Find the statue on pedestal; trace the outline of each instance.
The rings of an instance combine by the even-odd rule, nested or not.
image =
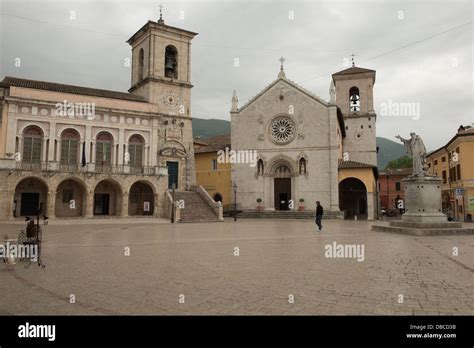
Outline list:
[[[420,136],[413,132],[410,133],[411,139],[404,139],[399,135],[395,136],[402,141],[404,145],[406,153],[413,158],[413,171],[412,176],[417,176],[421,177],[426,176],[427,165],[426,164],[426,149],[424,144]]]

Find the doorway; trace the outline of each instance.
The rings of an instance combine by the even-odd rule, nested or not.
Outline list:
[[[20,215],[22,216],[26,216],[35,215],[38,213],[40,193],[21,193],[21,204]]]
[[[178,189],[178,171],[179,169],[178,162],[172,161],[168,161],[166,162],[168,169],[168,189],[172,189],[174,184],[175,189]]]
[[[274,205],[276,210],[289,210],[289,202],[291,199],[291,178],[274,178]]]
[[[99,193],[94,195],[94,215],[109,215],[109,207],[110,195],[108,194],[103,194]]]

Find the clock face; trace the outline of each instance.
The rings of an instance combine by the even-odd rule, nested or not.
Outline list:
[[[173,91],[168,91],[163,95],[162,100],[164,104],[171,108],[174,108],[178,106],[178,104],[179,104],[177,95],[172,92]]]

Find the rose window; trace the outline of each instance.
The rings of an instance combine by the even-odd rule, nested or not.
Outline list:
[[[271,126],[271,134],[274,141],[281,144],[286,143],[292,140],[295,134],[295,127],[294,123],[290,118],[286,117],[278,117],[272,121]]]

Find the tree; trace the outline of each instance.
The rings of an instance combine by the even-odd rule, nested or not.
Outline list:
[[[413,162],[412,158],[408,156],[405,156],[392,160],[387,164],[385,169],[389,169],[408,168],[412,168]]]

